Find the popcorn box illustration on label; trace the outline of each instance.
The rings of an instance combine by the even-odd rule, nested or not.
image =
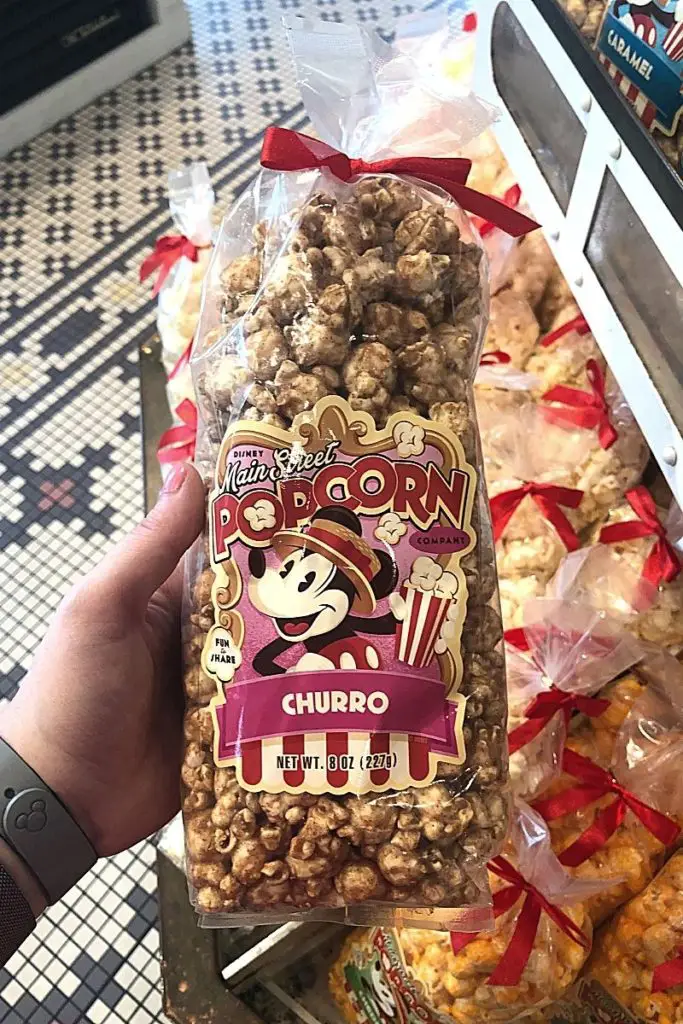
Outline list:
[[[212,594],[214,621],[203,650],[202,667],[217,682],[218,696],[212,701],[215,763],[234,767],[242,787],[265,792],[361,793],[428,785],[435,778],[438,762],[464,763],[461,635],[467,607],[467,583],[459,561],[477,543],[470,521],[477,480],[458,439],[439,425],[407,412],[395,413],[381,431],[367,414],[353,410],[342,398],[325,398],[287,430],[252,421],[237,421],[228,428],[221,447],[209,507],[210,556],[216,576]]]
[[[676,132],[683,105],[682,87],[683,79],[683,0],[610,0],[606,9],[597,45],[601,62],[616,85],[632,105],[647,129],[657,128],[666,135],[673,136]]]

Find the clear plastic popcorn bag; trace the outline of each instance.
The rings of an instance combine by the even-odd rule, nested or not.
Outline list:
[[[591,719],[601,719],[609,709],[610,700],[597,694],[641,659],[643,650],[618,619],[612,619],[584,604],[554,599],[529,600],[525,605],[522,627],[505,634],[508,640],[506,653],[508,705],[508,736],[511,784],[514,795],[528,801],[539,796],[561,772],[562,756],[569,726],[575,711]]]
[[[453,194],[482,216],[496,215],[518,233],[534,224],[464,187],[463,160],[389,159],[394,130],[405,131],[406,96],[422,87],[417,66],[404,48],[394,51],[358,28],[296,21],[290,33],[302,96],[322,142],[277,128],[265,133],[263,171],[227,214],[206,282],[193,368],[199,407],[197,457],[208,491],[207,534],[190,559],[185,624],[186,747],[182,771],[188,871],[193,901],[207,926],[313,917],[367,923],[419,922],[423,927],[480,927],[488,911],[485,864],[502,842],[508,821],[505,682],[492,541],[471,388],[487,314],[487,277],[480,245]],[[462,137],[481,126],[483,107],[467,96],[442,113]]]
[[[579,716],[574,719],[562,758],[563,773],[533,805],[548,823],[553,847],[561,863],[578,879],[602,879],[604,888],[584,904],[596,928],[620,906],[647,886],[680,837],[683,809],[679,780],[683,741],[683,667],[669,652],[653,647],[646,647],[644,660],[636,667],[640,681],[629,674],[604,688],[599,697],[610,702],[610,708],[599,717]]]

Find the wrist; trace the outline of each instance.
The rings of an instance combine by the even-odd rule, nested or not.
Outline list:
[[[42,738],[39,722],[34,721],[31,704],[21,702],[21,692],[16,698],[0,710],[0,740],[4,740],[27,765],[33,770],[60,801],[96,850],[97,846],[96,830],[73,782],[78,775],[78,769],[67,755]]]
[[[47,897],[42,887],[31,871],[23,861],[4,840],[0,840],[0,865],[12,878],[26,899],[36,920],[47,908]]]
[[[96,854],[90,838],[83,829],[68,798],[68,789],[59,783],[69,778],[68,758],[65,771],[60,765],[59,752],[46,750],[47,744],[39,744],[40,730],[32,728],[31,715],[24,716],[22,709],[11,714],[11,704],[0,717],[0,839],[15,860],[9,872],[14,879],[16,871],[21,873],[17,883],[27,894],[32,909],[57,902],[96,862]]]

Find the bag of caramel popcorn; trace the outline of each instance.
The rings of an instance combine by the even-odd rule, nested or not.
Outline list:
[[[527,396],[522,403],[502,410],[498,394],[477,390],[477,411],[482,423],[486,479],[491,506],[498,572],[501,577],[516,579],[533,574],[546,583],[557,569],[566,553],[581,546],[578,532],[584,524],[582,509],[584,494],[573,483],[576,467],[590,452],[593,441],[588,431],[548,422],[542,409]]]
[[[308,916],[359,923],[424,922],[424,927],[480,927],[487,899],[485,863],[499,848],[508,825],[504,670],[493,552],[471,387],[487,313],[486,265],[461,203],[517,231],[530,229],[527,218],[466,188],[464,161],[391,156],[391,133],[404,128],[420,75],[406,48],[394,50],[357,28],[294,21],[290,33],[304,102],[324,142],[276,127],[265,133],[262,172],[227,213],[208,274],[193,368],[199,405],[197,463],[208,484],[207,532],[189,564],[185,637],[186,744],[183,773],[187,860],[193,902],[206,925],[261,923]],[[468,130],[461,98],[454,123],[462,137]]]
[[[642,650],[632,636],[623,630],[621,623],[597,612],[586,605],[551,599],[536,599],[526,602],[522,627],[507,634],[506,655],[508,706],[508,737],[512,789],[516,796],[529,800],[540,795],[561,770],[562,755],[569,725],[575,712],[593,718],[602,716],[609,707],[609,701],[597,693],[641,659]]]
[[[525,370],[538,379],[537,392],[539,397],[556,386],[587,387],[586,365],[591,358],[604,370],[606,364],[587,323],[574,301],[562,308],[555,317],[548,332],[543,335],[525,365]]]
[[[649,448],[611,372],[605,373],[598,360],[589,359],[585,367],[586,387],[576,388],[558,384],[543,394],[544,414],[550,421],[585,429],[592,438],[591,450],[576,467],[573,482],[584,494],[581,511],[584,520],[590,524],[601,518],[619,502],[627,491],[639,482],[649,457]]]
[[[489,863],[489,879],[493,893],[494,927],[475,936],[405,928],[390,930],[379,928],[351,934],[330,974],[330,992],[348,1023],[388,1024],[389,1020],[421,1021],[436,1024],[479,1024],[483,1020],[502,1024],[531,1017],[563,994],[575,980],[590,951],[592,927],[580,901],[600,888],[600,883],[584,883],[570,879],[551,851],[547,829],[535,813],[523,804],[516,806],[511,836],[504,853]]]
[[[649,883],[679,836],[683,811],[677,779],[683,747],[683,666],[665,652],[652,647],[636,670],[648,683],[643,688],[629,676],[600,694],[610,701],[610,709],[596,719],[579,718],[574,724],[563,753],[563,774],[533,806],[548,822],[554,849],[561,863],[580,879],[602,879],[606,888],[584,904],[596,927],[607,919],[610,914]]]
[[[587,602],[593,607],[622,618],[627,629],[642,640],[678,651],[683,644],[683,577],[680,572],[683,559],[683,518],[678,504],[673,501],[668,511],[657,506],[649,491],[643,485],[627,490],[625,496],[593,530],[591,537],[595,544],[565,559],[552,582],[553,594]]]

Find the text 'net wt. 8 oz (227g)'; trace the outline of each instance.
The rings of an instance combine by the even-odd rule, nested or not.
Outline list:
[[[406,160],[421,181],[388,173],[407,164],[355,162],[314,139],[276,130],[268,134],[264,163],[290,170],[263,171],[226,216],[206,282],[194,371],[200,417],[196,460],[209,489],[207,534],[190,559],[185,630],[186,743],[183,773],[188,870],[194,902],[207,924],[262,922],[307,916],[381,923],[416,920],[428,927],[481,927],[487,904],[485,865],[506,831],[505,683],[493,553],[471,389],[487,307],[486,268],[470,224],[450,192],[482,213],[481,198],[455,181],[463,162]],[[290,32],[304,100],[320,134],[349,151],[376,158],[399,124],[395,100],[420,86],[415,63],[354,27],[297,25]],[[501,206],[511,230],[528,230],[526,219]],[[474,99],[458,100],[461,131]],[[334,79],[338,99],[331,107],[326,92]]]

